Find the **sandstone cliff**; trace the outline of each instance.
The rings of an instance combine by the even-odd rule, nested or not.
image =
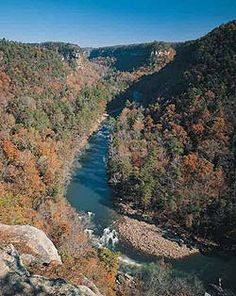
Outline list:
[[[48,279],[44,277],[30,274],[25,267],[22,262],[21,257],[12,244],[8,246],[0,249],[0,295],[5,296],[14,296],[12,295],[25,296],[39,295],[42,296],[50,295],[77,296],[99,296],[99,294],[95,293],[89,288],[85,286],[75,286],[68,283],[61,279]]]
[[[0,295],[2,296],[25,295],[23,296],[32,295],[62,295],[66,296],[72,295],[77,296],[102,296],[95,285],[85,278],[82,285],[76,286],[68,283],[64,280],[59,278],[55,279],[51,279],[30,273],[27,269],[27,267],[48,265],[52,264],[55,266],[63,264],[56,248],[50,239],[46,235],[44,232],[30,225],[10,225],[0,224]]]

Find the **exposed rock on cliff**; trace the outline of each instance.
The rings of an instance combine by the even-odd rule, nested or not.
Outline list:
[[[36,275],[31,275],[24,266],[21,259],[20,255],[12,245],[0,249],[0,295],[7,296],[17,295],[22,296],[26,296],[39,295],[43,296],[47,295],[80,296],[99,296],[100,294],[95,293],[89,288],[85,286],[75,286],[67,283],[61,279],[56,279],[50,280],[44,277]]]
[[[51,49],[57,52],[62,56],[62,60],[65,60],[71,64],[77,65],[79,68],[83,67],[86,62],[86,59],[81,49],[78,45],[74,44],[59,42],[45,42],[40,44],[43,48],[44,47],[48,49]]]
[[[160,68],[164,65],[173,59],[175,55],[175,50],[176,44],[172,43],[159,42],[153,41],[155,42],[140,44],[123,45],[117,46],[105,47],[90,49],[85,49],[85,53],[90,59],[103,58],[109,58],[113,60],[113,65],[117,70],[122,71],[132,71],[141,67],[146,67],[153,66],[157,72]]]
[[[32,226],[26,225],[10,225],[0,224],[0,238],[1,244],[13,244],[22,255],[23,253],[23,258],[28,261],[33,262],[36,258],[39,262],[48,264],[52,261],[61,264],[61,259],[58,254],[57,250],[52,242],[46,235],[44,232]]]

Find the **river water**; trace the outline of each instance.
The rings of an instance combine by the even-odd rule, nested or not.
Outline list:
[[[109,132],[108,123],[104,122],[98,131],[92,135],[84,152],[76,159],[75,168],[72,178],[67,190],[67,197],[72,206],[80,212],[87,212],[88,216],[92,217],[93,227],[92,227],[96,237],[102,237],[103,244],[108,242],[106,238],[114,238],[115,243],[117,239],[113,231],[112,223],[117,220],[119,216],[112,207],[112,191],[108,184],[107,166],[106,168],[108,150]],[[221,257],[213,255],[206,255],[199,254],[179,260],[175,260],[171,262],[173,267],[177,271],[182,272],[193,273],[202,281],[206,284],[218,282],[218,278],[222,278],[223,287],[228,288],[236,292],[236,258],[228,256]],[[131,262],[148,263],[155,259],[142,257],[134,251],[124,247],[118,243],[115,248],[122,253],[124,261]],[[106,237],[104,241],[104,235]]]

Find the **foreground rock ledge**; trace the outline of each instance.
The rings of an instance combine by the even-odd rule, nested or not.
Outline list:
[[[178,259],[195,254],[199,252],[196,248],[190,248],[185,245],[180,246],[177,242],[169,240],[163,237],[160,229],[156,226],[145,222],[130,218],[125,216],[117,224],[117,230],[119,234],[120,239],[130,246],[137,250],[149,255],[174,259]]]
[[[0,247],[0,295],[7,296],[13,295],[24,296],[30,296],[35,295],[46,296],[50,295],[63,296],[103,296],[99,293],[95,293],[89,288],[83,285],[79,286],[75,286],[68,283],[61,279],[49,279],[45,277],[36,275],[31,275],[24,266],[22,262],[21,257],[12,244],[4,248]]]
[[[44,232],[32,226],[28,225],[6,225],[0,223],[0,240],[1,244],[13,244],[20,253],[24,255],[24,257],[29,256],[29,254],[34,256],[38,258],[42,263],[48,264],[53,261],[56,263],[61,264],[61,259],[56,248],[50,239],[46,235]]]

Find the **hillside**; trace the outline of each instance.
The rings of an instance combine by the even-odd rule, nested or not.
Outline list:
[[[153,242],[154,249],[164,255],[168,253],[167,246],[172,245],[177,259],[179,250],[187,249],[188,254],[196,253],[193,249],[161,237],[161,228],[172,229],[187,242],[197,239],[215,243],[225,249],[235,250],[236,242],[236,155],[235,151],[236,119],[236,20],[219,27],[200,39],[179,44],[159,42],[92,49],[81,49],[78,45],[60,42],[47,42],[39,44],[26,44],[1,39],[0,44],[0,249],[4,272],[0,281],[5,290],[9,289],[7,278],[15,279],[19,288],[30,292],[44,288],[55,293],[62,291],[95,295],[143,295],[147,292],[167,295],[202,295],[204,289],[199,282],[185,274],[176,275],[169,264],[161,261],[157,270],[139,269],[134,279],[124,276],[118,272],[118,255],[107,249],[96,249],[84,231],[86,222],[65,200],[65,188],[69,180],[75,157],[85,146],[89,137],[98,127],[107,111],[116,111],[126,106],[116,120],[110,121],[111,133],[109,152],[109,166],[110,182],[115,192],[114,201],[123,213],[159,225],[158,249],[152,235],[142,242],[142,229],[136,242],[150,249]],[[139,225],[145,232],[147,223],[127,218],[129,226],[126,230],[131,238],[134,232],[131,225]],[[5,269],[6,262],[13,262],[10,270]],[[153,284],[147,279],[153,276],[158,280]],[[152,225],[150,229],[156,232],[156,226]]]
[[[63,261],[62,265],[34,265],[29,267],[39,274],[55,278],[62,278],[77,286],[82,283],[84,277],[93,280],[105,295],[114,295],[115,273],[102,258],[109,256],[93,248],[84,233],[83,226],[77,213],[64,199],[64,187],[76,153],[83,148],[87,138],[98,126],[105,111],[107,101],[111,98],[114,91],[114,82],[100,79],[106,71],[104,67],[89,62],[82,54],[79,48],[72,45],[58,43],[36,44],[26,44],[8,41],[4,39],[0,41],[0,209],[0,223],[7,224],[27,224],[32,225],[44,231],[56,246]]]
[[[145,76],[132,86],[132,90],[138,91],[141,95],[143,104],[145,108],[136,104],[129,104],[122,112],[116,123],[110,150],[110,180],[117,193],[117,200],[129,214],[134,210],[144,218],[150,218],[157,223],[167,223],[179,226],[200,237],[216,240],[226,247],[236,245],[236,225],[235,214],[236,210],[235,175],[235,153],[236,71],[236,20],[215,29],[204,37],[181,45],[178,49],[174,60],[168,64],[158,72]],[[129,99],[130,90],[123,98]]]
[[[172,59],[175,54],[175,50],[176,44],[161,42],[153,41],[155,42],[140,44],[124,45],[109,47],[94,48],[86,50],[90,60],[98,58],[109,58],[114,68],[119,71],[127,71],[131,72],[143,67],[146,68],[148,66],[149,70],[162,66],[159,64],[164,64],[171,59]]]

